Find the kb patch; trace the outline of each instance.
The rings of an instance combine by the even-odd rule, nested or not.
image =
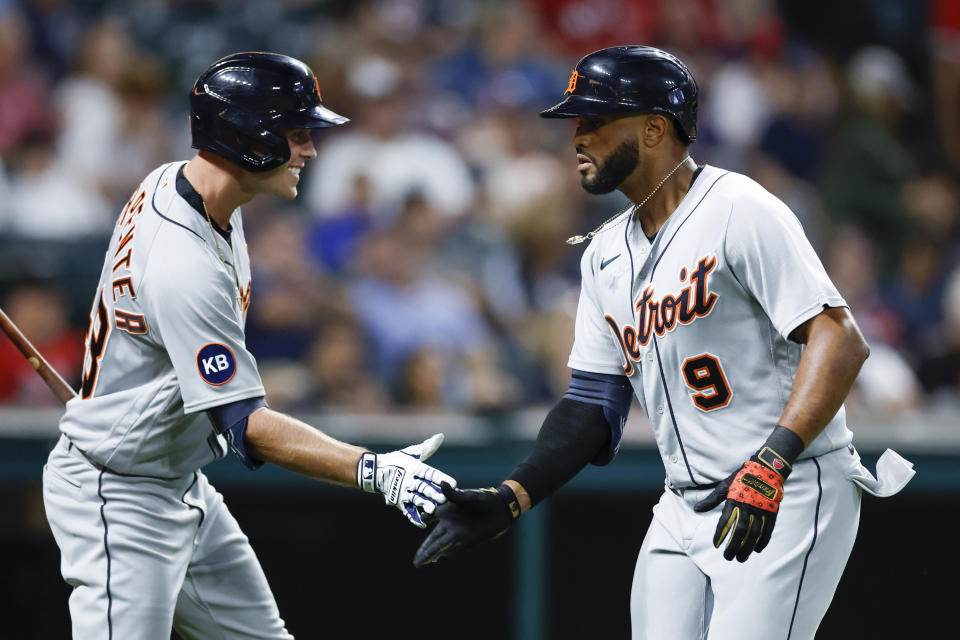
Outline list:
[[[201,348],[197,354],[197,365],[200,375],[204,381],[211,385],[218,386],[225,384],[231,380],[236,372],[236,361],[232,352],[227,346],[217,343],[210,343]]]

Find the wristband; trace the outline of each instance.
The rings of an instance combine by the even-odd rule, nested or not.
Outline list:
[[[509,485],[504,483],[496,488],[496,492],[504,499],[507,510],[512,520],[518,519],[521,514],[521,509],[515,493]]]
[[[357,486],[366,492],[371,493],[376,493],[376,454],[368,451],[362,454],[357,465]]]
[[[781,425],[777,425],[762,447],[754,456],[758,461],[778,474],[782,480],[786,480],[792,470],[792,466],[805,447],[800,436],[788,428]]]

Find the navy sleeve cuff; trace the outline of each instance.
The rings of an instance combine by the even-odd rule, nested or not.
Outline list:
[[[218,433],[222,434],[241,420],[247,417],[254,411],[259,408],[268,406],[263,395],[258,397],[241,400],[224,405],[212,408],[207,410],[208,415],[215,428]]]
[[[251,457],[247,452],[244,439],[249,415],[259,408],[268,406],[263,396],[246,399],[210,409],[207,413],[217,432],[225,437],[231,449],[248,469],[254,470],[264,465],[263,461]]]

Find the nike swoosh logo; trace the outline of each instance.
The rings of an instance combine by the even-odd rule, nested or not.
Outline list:
[[[617,255],[613,257],[603,261],[602,262],[600,266],[600,270],[602,270],[611,263],[621,256],[623,254],[617,254]]]

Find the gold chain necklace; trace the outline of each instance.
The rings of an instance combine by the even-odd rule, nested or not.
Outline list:
[[[626,210],[619,212],[605,221],[594,230],[585,235],[576,235],[571,237],[566,240],[566,244],[575,245],[581,243],[592,238],[602,231],[612,222],[625,213],[630,212],[631,216],[642,208],[646,203],[662,186],[690,157],[688,154],[678,165],[661,180],[658,184],[641,202]]]
[[[242,301],[243,295],[240,283],[238,277],[236,265],[228,264],[225,259],[217,238],[218,234],[214,229],[211,217],[207,209],[205,202],[203,202],[203,207],[215,244],[219,258],[225,268],[231,267],[236,288],[238,308],[242,314],[243,309],[243,305]],[[232,244],[231,246],[231,255],[236,262],[236,258],[232,251]]]

